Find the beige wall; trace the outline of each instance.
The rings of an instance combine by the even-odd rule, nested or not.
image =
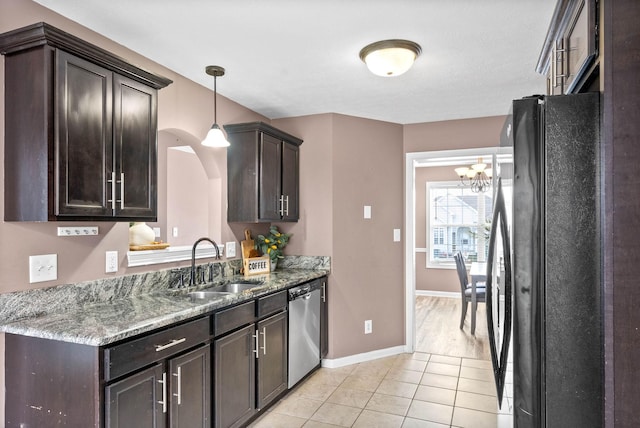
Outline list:
[[[341,357],[404,344],[403,282],[402,263],[403,246],[401,242],[393,242],[393,228],[402,229],[403,220],[402,173],[402,125],[393,124],[339,115],[334,115],[333,134],[333,236],[332,287],[333,297],[331,301],[335,335],[338,339],[331,343],[333,357]],[[373,334],[364,336],[364,320],[373,320]],[[372,206],[372,219],[363,219],[363,208],[366,204]]]
[[[321,115],[275,120],[274,125],[304,139],[301,154],[301,221],[293,225],[282,224],[282,229],[295,233],[287,250],[293,254],[328,255],[332,256],[332,273],[329,279],[329,358],[337,358],[402,345],[404,341],[404,325],[402,255],[402,242],[393,242],[393,228],[402,229],[403,216],[402,195],[402,125],[335,114]],[[372,205],[372,218],[368,221],[363,218],[363,205]],[[373,334],[364,335],[364,321],[370,319],[373,323]]]
[[[426,218],[427,214],[426,205],[426,183],[430,181],[452,181],[457,179],[452,167],[431,167],[429,168],[420,168],[416,169],[415,180],[416,185],[415,204],[415,217],[416,248],[426,248]],[[427,253],[423,252],[416,252],[415,267],[415,272],[416,290],[421,290],[451,292],[455,292],[460,290],[457,274],[454,269],[436,268],[426,268]]]

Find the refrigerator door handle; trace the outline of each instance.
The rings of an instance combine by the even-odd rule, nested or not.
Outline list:
[[[490,236],[486,278],[486,305],[487,323],[493,369],[499,405],[501,407],[504,390],[512,323],[512,301],[511,254],[509,234],[501,177],[498,181]],[[499,305],[500,292],[495,293],[492,274],[495,256],[497,230],[499,226],[502,239],[504,270],[504,321],[501,332],[499,326],[500,309]],[[497,313],[498,319],[494,325],[493,302],[494,298],[497,305]],[[498,346],[494,326],[497,324],[500,344],[500,350]]]

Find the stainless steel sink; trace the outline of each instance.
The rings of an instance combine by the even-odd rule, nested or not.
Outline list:
[[[233,293],[240,293],[247,290],[258,287],[262,283],[252,282],[253,283],[245,282],[235,282],[215,287],[210,290],[215,291]]]
[[[193,300],[208,300],[233,294],[234,293],[228,292],[214,291],[208,290],[203,291],[199,291],[189,292],[187,295]]]
[[[205,288],[198,291],[193,291],[186,294],[193,300],[191,301],[200,300],[209,300],[234,294],[238,294],[257,287],[263,284],[263,281],[249,280],[239,280],[231,283]]]

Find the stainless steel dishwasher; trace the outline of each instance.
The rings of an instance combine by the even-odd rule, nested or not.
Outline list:
[[[294,387],[297,383],[320,363],[320,316],[321,300],[320,295],[321,285],[320,281],[314,281],[292,288],[289,291],[289,348],[288,371],[288,388]]]

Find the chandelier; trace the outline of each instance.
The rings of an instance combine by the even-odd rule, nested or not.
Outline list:
[[[470,186],[472,191],[477,193],[484,192],[488,189],[491,184],[492,168],[487,168],[487,164],[483,163],[482,158],[478,158],[478,162],[470,167],[463,167],[455,168],[455,172],[459,177],[463,185]]]

